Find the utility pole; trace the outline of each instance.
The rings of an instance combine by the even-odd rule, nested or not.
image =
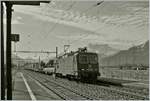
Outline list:
[[[11,24],[12,10],[12,6],[15,5],[35,5],[39,6],[41,2],[42,3],[50,3],[50,1],[2,1],[5,2],[6,6],[6,15],[7,21],[5,22],[7,22],[6,26],[7,24],[6,29],[7,27],[6,36],[6,64],[7,68],[6,66],[7,70],[6,72],[7,78],[7,100],[12,100],[12,82],[11,67],[12,67],[11,64]]]
[[[56,47],[56,58],[54,71],[54,79],[56,75],[56,71],[58,63],[57,59],[58,57],[58,47]]]
[[[3,1],[1,1],[1,100],[5,100],[5,79],[6,81],[5,76],[4,62],[4,38],[3,25]]]
[[[58,47],[56,47],[56,59],[58,56]]]
[[[40,68],[40,63],[41,65],[40,60],[40,55],[39,58],[39,70]]]
[[[128,63],[127,54],[126,52],[125,59],[125,66],[128,67]]]
[[[134,68],[135,62],[135,48],[134,50],[135,45],[133,43],[132,45],[133,49],[132,52],[132,56],[133,54],[132,59],[132,64]]]

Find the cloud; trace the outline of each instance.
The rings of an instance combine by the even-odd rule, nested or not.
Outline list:
[[[24,24],[19,21],[20,20],[15,19],[16,20],[12,20],[12,24]]]
[[[43,12],[45,11],[41,12],[40,12],[39,8],[35,8],[36,12],[29,10],[29,7],[28,10],[26,9],[21,10],[23,9],[17,9],[16,12],[24,13],[27,14],[32,15],[37,19],[38,19],[48,22],[46,21],[51,22],[64,25],[70,26],[82,29],[86,31],[88,31],[93,34],[102,35],[104,34],[95,31],[96,26],[98,25],[95,25],[95,27],[91,27],[91,24],[90,23],[86,23],[87,19],[86,21],[86,17],[82,16],[84,17],[80,17],[80,19],[78,19],[78,21],[79,22],[74,22],[77,21],[77,19],[74,21],[72,18],[73,17],[68,16],[67,18],[69,19],[64,19],[63,21],[60,17],[56,17],[57,14],[46,14],[45,12],[43,16]],[[98,26],[99,28],[102,24]],[[56,16],[51,16],[51,15],[55,15]]]
[[[77,27],[82,29],[92,31],[96,33],[100,33],[96,30],[95,32],[95,28],[97,27],[101,27],[105,25],[105,27],[109,27],[106,25],[116,26],[120,26],[120,25],[124,26],[128,26],[130,24],[130,27],[131,26],[135,26],[136,28],[136,24],[131,24],[129,23],[135,23],[136,21],[140,21],[144,19],[145,19],[146,16],[148,16],[148,12],[146,10],[145,12],[147,15],[140,14],[140,18],[139,15],[134,15],[134,13],[138,8],[139,12],[142,12],[142,10],[140,11],[139,8],[141,9],[148,9],[148,7],[144,8],[142,7],[137,7],[137,5],[134,5],[132,4],[133,7],[129,7],[132,5],[130,3],[126,3],[126,6],[122,5],[119,6],[122,7],[122,6],[128,10],[125,11],[130,11],[128,14],[120,16],[119,14],[115,13],[115,15],[106,15],[102,14],[98,20],[96,19],[93,20],[93,16],[91,17],[88,16],[83,13],[82,14],[76,11],[77,12],[73,11],[60,10],[62,9],[55,7],[57,8],[50,7],[52,6],[35,7],[26,6],[22,7],[23,8],[17,6],[18,9],[15,10],[23,13],[30,14],[41,20],[53,22],[58,22],[65,25]],[[130,12],[132,12],[132,16],[130,13]]]
[[[18,16],[17,17],[18,20],[22,20],[22,17]]]
[[[144,39],[148,34],[146,29],[148,24],[147,25],[148,19],[147,21],[148,13],[148,7],[144,8],[141,4],[141,3],[134,4],[128,2],[124,4],[125,3],[120,2],[120,5],[116,5],[118,4],[113,2],[112,4],[107,3],[103,4],[108,6],[103,6],[103,10],[99,9],[101,11],[99,15],[91,15],[93,16],[83,13],[79,11],[75,11],[71,10],[67,11],[63,9],[61,9],[62,5],[59,7],[54,7],[50,5],[48,6],[39,7],[23,6],[18,6],[14,7],[14,11],[24,13],[26,14],[33,15],[35,19],[39,19],[46,22],[51,22],[56,23],[60,25],[70,26],[81,29],[87,31],[88,31],[88,35],[84,38],[81,40],[89,40],[92,42],[105,42],[109,43],[113,42],[114,44],[117,43],[122,43],[126,44],[129,43],[133,43],[129,41],[128,40],[134,40],[138,39],[142,40],[142,38]],[[83,36],[78,35],[72,36],[74,35],[67,36],[63,36],[59,35],[55,37],[66,40],[69,39],[76,40],[81,39],[79,38]],[[114,14],[112,12],[108,11],[108,8],[114,7],[116,6],[120,6],[117,8],[122,8],[123,6],[123,10],[115,8],[115,10],[116,10]],[[117,41],[113,41],[113,39],[121,39]],[[137,27],[142,25],[143,23],[143,27]],[[58,6],[56,5],[58,4],[54,3],[55,6]],[[127,42],[123,41],[127,40]],[[110,13],[110,14],[107,13],[111,12]],[[145,28],[145,30],[142,29]],[[122,12],[124,11],[125,13]],[[142,35],[140,34],[143,33]],[[106,40],[111,40],[109,41]]]

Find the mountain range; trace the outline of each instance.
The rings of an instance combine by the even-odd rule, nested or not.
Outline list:
[[[107,44],[89,44],[88,47],[88,51],[90,51],[98,53],[101,58],[104,57],[112,55],[120,51],[119,49],[116,49],[112,47]]]
[[[149,64],[149,41],[147,41],[143,44],[139,44],[141,45],[134,46],[126,50],[122,50],[118,52],[113,55],[105,57],[100,60],[100,64],[103,66],[111,66],[126,65],[141,65],[148,66]]]
[[[103,66],[112,66],[125,65],[140,64],[148,66],[149,64],[149,41],[148,41],[144,43],[133,47],[130,47],[130,48],[126,50],[122,50],[116,49],[112,47],[107,44],[89,44],[88,47],[88,51],[97,52],[99,56],[99,64]],[[30,58],[26,58],[24,59],[20,57],[15,55],[16,54],[12,54],[12,63],[16,64],[20,63],[29,62],[37,62],[40,60]],[[44,59],[46,60],[42,60],[46,62],[49,60]]]

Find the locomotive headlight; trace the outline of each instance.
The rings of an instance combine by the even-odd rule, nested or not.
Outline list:
[[[81,69],[82,71],[86,69]]]

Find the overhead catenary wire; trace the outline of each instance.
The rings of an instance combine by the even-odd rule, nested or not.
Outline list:
[[[47,37],[49,33],[52,33],[55,29],[57,26],[59,22],[59,19],[53,26],[53,28],[52,26],[49,32],[48,30],[48,34],[44,37]],[[66,11],[68,11],[72,9],[76,2],[75,0],[69,7],[69,8],[66,9]],[[92,8],[96,6],[98,6],[104,2],[105,1],[99,1],[101,2],[97,2],[94,6],[93,4]],[[85,13],[88,9],[89,11],[91,7],[89,8],[85,11],[84,11]]]
[[[59,20],[57,20],[57,22],[53,25],[53,27],[51,27],[50,31],[48,31],[47,35],[45,35],[45,37],[48,37],[49,33],[52,33],[56,28],[58,26]],[[84,12],[87,12],[88,10],[91,10],[91,8],[96,7],[102,4],[104,1],[97,2],[96,4],[93,5],[92,7],[89,7],[88,9],[86,9],[86,11],[84,11]],[[84,38],[83,37],[85,38],[86,37],[89,36],[89,34],[85,35],[83,37],[80,38],[71,42],[70,44],[73,44],[74,42],[78,41]],[[75,5],[76,1],[75,1],[69,6],[69,8],[66,9],[66,11],[68,11],[73,8],[74,5]],[[82,13],[83,13],[83,12]]]
[[[84,11],[80,13],[84,13],[88,11],[89,10],[90,10],[95,7],[101,5],[104,1],[105,0],[98,2],[94,5],[91,7],[90,7]],[[85,34],[87,35],[84,35],[78,39],[76,40],[74,40],[69,43],[70,45],[73,44],[78,41],[88,36],[89,36],[89,34]]]
[[[50,31],[48,31],[48,34],[45,36],[47,37],[50,32],[51,34],[57,26],[59,21],[58,19],[58,22],[55,23],[54,26],[51,27]],[[74,1],[69,7],[67,10],[73,9],[72,8],[76,2]],[[102,2],[102,1],[98,3],[94,6],[97,6],[101,4]],[[79,38],[78,40],[72,41],[74,42],[79,40],[83,38]],[[84,36],[84,38],[88,36],[88,34]],[[30,36],[29,35],[29,37],[30,37]]]
[[[76,1],[72,1],[74,2],[65,10],[67,11],[71,10],[76,3]]]
[[[51,52],[43,51],[45,52],[41,51],[17,51],[20,53],[47,53],[47,54],[51,53],[55,53],[56,52]],[[49,33],[52,33],[57,26],[59,22],[59,20],[57,20],[55,24],[54,22],[54,24],[50,29],[50,30],[46,32],[48,32],[46,36],[45,34],[45,37],[48,37]],[[65,9],[68,10],[72,9],[73,5],[77,2],[73,2],[69,7],[70,8]],[[31,37],[29,34],[28,37]],[[42,11],[44,11],[43,9]],[[46,31],[45,29],[44,31]],[[43,31],[42,33],[44,33]],[[28,43],[30,43],[29,41]],[[44,28],[45,28],[45,27],[44,26]]]
[[[85,34],[87,35],[84,35],[78,39],[74,40],[69,43],[70,45],[86,37],[90,35],[89,34]]]
[[[59,20],[61,19],[58,19],[51,28],[50,31],[49,30],[45,37],[48,37],[49,33],[52,33],[58,26]],[[75,4],[77,2],[75,1],[65,10],[67,11],[71,10]]]
[[[104,2],[104,0],[99,2],[98,2],[90,7],[83,11],[82,13],[86,13],[87,12],[95,7],[99,6],[100,5]]]
[[[57,53],[54,51],[17,51],[15,52],[22,53],[46,53],[48,54],[53,53]]]
[[[104,2],[104,0],[102,1],[96,3],[96,4],[89,8],[84,11],[84,12],[88,12],[86,11],[91,10],[91,8],[96,7],[100,5]],[[89,36],[89,34],[85,34],[87,35],[83,35],[83,36],[76,40],[71,41],[69,44],[72,44],[84,38]],[[82,13],[83,13],[83,12],[82,11]]]

